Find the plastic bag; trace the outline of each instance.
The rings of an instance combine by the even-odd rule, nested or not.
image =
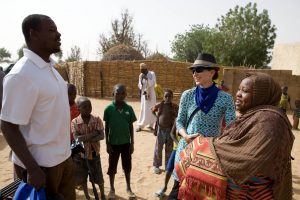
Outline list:
[[[158,98],[163,98],[164,92],[163,88],[158,84],[155,84],[155,87],[154,87],[157,99]]]
[[[30,185],[22,181],[19,186],[14,195],[13,200],[28,200],[26,199],[35,200],[46,200],[46,197],[45,190],[46,189],[42,188],[38,191],[37,191]]]

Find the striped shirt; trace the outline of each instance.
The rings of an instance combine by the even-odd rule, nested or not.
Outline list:
[[[79,116],[72,120],[71,129],[74,137],[82,135],[90,134],[96,131],[104,130],[104,128],[102,120],[101,121],[100,117],[96,117],[92,115],[91,116],[89,121],[86,125],[81,117],[81,115],[79,115]],[[85,156],[86,158],[91,160],[93,158],[92,154],[94,150],[95,151],[97,156],[98,154],[99,156],[100,148],[100,141],[94,142],[86,141],[84,142]]]

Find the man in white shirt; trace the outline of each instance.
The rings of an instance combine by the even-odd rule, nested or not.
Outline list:
[[[152,114],[151,108],[155,106],[156,102],[155,86],[156,82],[156,77],[154,72],[153,71],[149,71],[147,65],[143,63],[140,64],[140,68],[141,74],[140,72],[138,86],[141,92],[141,109],[139,118],[137,122],[138,128],[137,126],[136,132],[138,132],[148,125],[151,130],[153,130],[153,126],[156,120],[156,116]]]
[[[28,49],[24,49],[24,56],[17,62],[9,73],[4,79],[3,86],[3,97],[1,117],[1,128],[6,139],[13,152],[13,160],[16,173],[19,178],[25,180],[37,190],[44,186],[48,197],[72,200],[76,200],[73,178],[73,165],[71,156],[69,135],[70,119],[70,115],[66,83],[54,68],[54,62],[49,55],[60,51],[60,38],[61,34],[57,31],[57,27],[51,18],[44,15],[34,14],[28,16],[23,20],[22,29]]]

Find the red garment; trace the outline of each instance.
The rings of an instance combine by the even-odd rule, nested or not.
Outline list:
[[[209,200],[207,199],[226,200],[227,176],[222,172],[221,168],[210,149],[209,143],[208,142],[209,138],[200,136],[195,139],[180,153],[181,161],[175,165],[176,174],[177,174],[180,180],[180,187],[178,195],[178,199],[187,200]]]
[[[70,111],[71,121],[75,118],[81,114],[79,112],[77,106],[74,102],[70,107]],[[74,139],[73,134],[72,135],[71,129],[71,125],[70,127],[70,135],[71,143]]]

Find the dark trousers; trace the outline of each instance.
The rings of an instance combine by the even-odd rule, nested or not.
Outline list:
[[[75,188],[73,178],[73,163],[71,157],[68,158],[68,159],[61,163],[53,167],[41,167],[44,172],[45,172],[46,176],[46,184],[45,188],[47,197],[51,197],[53,199],[57,199],[74,200],[76,199]],[[14,166],[17,176],[22,180],[27,181],[27,171],[23,168],[15,164]]]
[[[107,174],[109,175],[113,175],[117,173],[117,167],[120,155],[121,155],[122,167],[124,171],[125,174],[130,173],[132,168],[132,166],[131,159],[132,159],[130,151],[130,144],[128,143],[129,144],[115,145],[111,145],[113,150],[112,154],[109,154],[109,165]]]
[[[175,180],[174,179],[174,184],[172,189],[169,195],[167,200],[176,200],[178,199],[178,195],[180,184],[180,182],[179,182]]]

